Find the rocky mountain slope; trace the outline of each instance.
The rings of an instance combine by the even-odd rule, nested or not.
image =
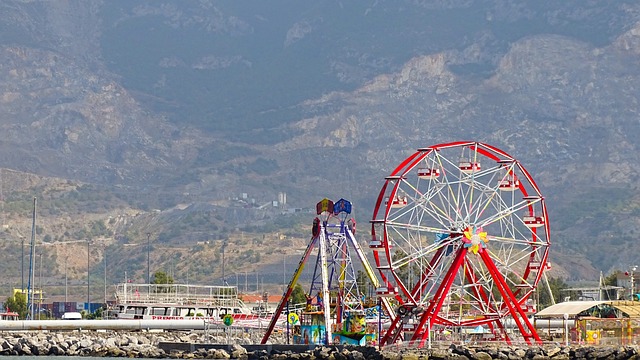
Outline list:
[[[499,147],[520,160],[533,175],[547,199],[551,221],[554,273],[569,279],[594,279],[598,273],[638,263],[633,250],[640,227],[640,196],[638,192],[639,83],[640,77],[640,6],[632,1],[619,1],[615,5],[575,1],[523,3],[515,1],[382,1],[370,4],[323,1],[306,4],[291,1],[234,3],[211,1],[6,1],[0,4],[0,166],[2,173],[3,236],[12,255],[18,254],[15,245],[29,234],[31,197],[40,198],[40,238],[58,242],[91,238],[100,243],[91,257],[98,264],[106,247],[120,259],[119,270],[144,278],[146,233],[154,233],[154,264],[168,268],[175,257],[163,255],[162,246],[185,262],[197,262],[186,254],[204,250],[199,242],[212,240],[219,253],[224,239],[235,244],[248,230],[255,247],[266,246],[260,233],[276,238],[285,253],[259,258],[259,263],[280,263],[305,241],[306,234],[296,228],[311,221],[311,215],[283,216],[269,205],[285,192],[289,208],[310,208],[322,197],[351,199],[359,221],[369,220],[383,178],[415,148],[456,140],[478,140]],[[50,252],[50,269],[59,281],[66,255]],[[257,258],[238,245],[237,271]],[[200,280],[220,278],[221,269],[211,265]],[[177,270],[183,279],[190,270]],[[18,266],[14,257],[9,266]]]

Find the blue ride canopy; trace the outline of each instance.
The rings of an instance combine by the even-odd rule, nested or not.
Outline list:
[[[350,214],[352,209],[352,206],[350,202],[342,198],[341,199],[334,203],[334,206],[333,211],[334,215],[338,215],[341,212],[345,212],[346,214]]]

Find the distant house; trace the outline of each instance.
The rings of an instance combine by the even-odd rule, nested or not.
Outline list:
[[[269,313],[275,311],[282,297],[281,295],[271,295],[267,293],[261,294],[242,294],[241,297],[246,306],[256,312],[264,312]]]

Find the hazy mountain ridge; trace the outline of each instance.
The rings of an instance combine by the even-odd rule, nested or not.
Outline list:
[[[632,245],[639,228],[637,185],[638,170],[634,164],[640,163],[635,140],[640,130],[635,90],[640,74],[639,69],[623,65],[634,51],[630,47],[624,53],[613,47],[593,48],[581,42],[559,36],[537,36],[516,42],[502,60],[494,75],[486,80],[471,82],[452,74],[444,65],[447,61],[445,53],[412,60],[397,74],[380,76],[357,92],[324,97],[329,102],[336,98],[348,99],[339,112],[302,121],[292,126],[304,133],[280,145],[283,150],[300,146],[356,148],[361,144],[371,144],[371,139],[384,146],[364,158],[365,163],[376,170],[391,169],[404,158],[402,154],[409,150],[454,139],[480,139],[505,149],[527,166],[541,185],[550,204],[551,214],[560,217],[573,210],[562,204],[585,196],[602,200],[600,217],[607,217],[606,212],[615,220],[603,227],[607,222],[596,216],[591,224],[582,222],[562,227],[552,227],[559,253],[565,247],[586,251],[575,246],[575,238],[588,238],[597,243],[592,248],[602,247],[605,254],[612,251],[621,256],[604,260],[607,256],[597,255],[599,266],[622,267],[635,261],[634,255],[623,250]],[[612,231],[622,237],[614,247],[608,241]],[[625,209],[613,210],[621,199],[630,200]],[[562,260],[561,268],[570,269],[572,260]],[[606,192],[611,188],[620,190],[618,194]],[[564,58],[560,55],[564,50],[572,55]],[[634,29],[622,36],[628,40]],[[603,196],[594,196],[593,191],[604,192]],[[614,232],[609,226],[625,230]],[[495,103],[496,98],[502,99],[502,103]],[[412,106],[398,107],[398,103]],[[373,186],[363,188],[370,192]]]
[[[86,179],[95,178],[107,182],[141,176],[125,170],[133,165],[139,169],[149,169],[160,170],[169,160],[158,156],[158,150],[172,146],[162,139],[171,137],[172,127],[160,118],[156,118],[153,125],[144,123],[146,115],[122,87],[110,79],[102,78],[70,63],[68,58],[49,52],[19,47],[5,47],[0,52],[2,63],[3,103],[7,116],[2,117],[4,137],[4,156],[28,147],[27,158],[19,159],[17,168],[39,174]],[[142,155],[145,151],[155,152],[154,156]],[[90,161],[95,169],[85,167]],[[154,137],[161,141],[151,141]]]
[[[245,192],[262,204],[286,191],[291,207],[310,207],[322,197],[348,197],[357,204],[359,221],[367,221],[384,176],[416,148],[457,140],[478,140],[500,147],[521,161],[533,175],[547,198],[549,208],[559,273],[576,278],[592,278],[599,267],[606,271],[634,263],[636,256],[628,251],[639,231],[637,181],[640,161],[635,140],[640,134],[638,115],[640,32],[640,6],[628,1],[613,6],[578,2],[522,4],[516,1],[380,1],[374,5],[324,1],[308,5],[284,1],[278,5],[225,3],[214,1],[79,1],[10,1],[0,4],[0,85],[1,167],[89,183],[110,191],[121,185],[137,207],[167,209],[192,204],[214,203],[231,211],[221,211],[231,228],[241,227],[245,221],[272,221],[251,210],[235,210],[233,197]],[[574,253],[585,254],[596,266],[578,264],[585,261]],[[133,232],[140,240],[148,224]],[[172,226],[169,219],[161,225],[167,233]]]

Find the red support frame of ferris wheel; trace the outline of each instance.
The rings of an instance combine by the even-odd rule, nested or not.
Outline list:
[[[422,329],[426,322],[429,314],[437,314],[441,308],[445,298],[444,294],[448,293],[455,278],[457,271],[461,265],[467,252],[467,248],[461,248],[456,252],[456,256],[449,270],[446,274],[435,294],[433,299],[438,299],[437,302],[432,302],[429,306],[423,313],[417,328]],[[390,336],[396,329],[400,323],[399,316],[391,325],[385,335],[381,340],[381,344],[390,344],[389,340]],[[416,340],[416,335],[420,332],[415,332],[411,340]],[[433,322],[433,316],[429,321]],[[392,341],[397,337],[397,332],[396,335]]]
[[[486,315],[480,319],[470,321],[466,323],[469,326],[475,326],[483,324],[488,324],[491,330],[494,330],[493,323],[494,321],[500,330],[501,328],[503,334],[505,334],[505,340],[509,344],[512,342],[506,333],[504,325],[498,318],[492,319],[488,318]],[[486,304],[492,305],[487,294],[484,289],[480,286],[472,286],[472,289],[477,298],[482,300]],[[478,279],[476,275],[472,270],[470,266],[465,266],[465,274],[472,284],[477,284]],[[499,309],[490,306],[489,310],[493,313],[499,314]],[[423,335],[423,341],[427,335],[427,334]]]
[[[493,279],[495,280],[504,302],[507,306],[512,317],[519,329],[526,342],[531,345],[531,339],[534,339],[537,344],[543,344],[535,329],[522,309],[521,304],[515,297],[504,278],[495,265],[488,252],[484,250],[479,252],[481,258],[487,267]],[[526,300],[524,297],[522,301]]]
[[[468,249],[464,247],[460,247],[456,254],[451,266],[445,276],[438,289],[434,295],[433,299],[437,299],[437,301],[432,301],[422,315],[418,325],[418,329],[423,329],[427,321],[429,321],[431,326],[434,322],[435,315],[439,313],[445,300],[446,296],[445,296],[449,291],[458,271],[465,259]],[[424,332],[420,331],[416,331],[412,336],[411,341],[419,340],[417,338],[422,338]]]
[[[540,345],[542,341],[521,307],[521,303],[516,299],[504,278],[495,265],[488,252],[484,249],[478,253],[489,271],[490,275],[494,280],[508,310],[523,337],[528,344],[532,344],[532,340]],[[446,297],[444,295],[448,293],[455,278],[457,272],[465,261],[468,253],[467,248],[461,247],[456,253],[456,257],[432,299],[437,299],[437,301],[432,301],[426,310],[422,313],[417,329],[421,329],[413,334],[411,341],[419,341],[422,347],[429,334],[423,330],[428,320],[431,325],[443,321],[436,315],[440,311]],[[384,337],[381,340],[381,344],[388,345],[395,341],[399,335],[402,324],[401,318],[397,317],[392,323]],[[488,323],[495,322],[500,329],[504,330],[504,325],[498,320],[494,320],[485,318],[473,323]],[[477,296],[487,299],[488,297],[484,290],[472,287]],[[467,267],[464,274],[471,279],[475,279],[475,275]],[[508,337],[506,342],[511,343]]]

